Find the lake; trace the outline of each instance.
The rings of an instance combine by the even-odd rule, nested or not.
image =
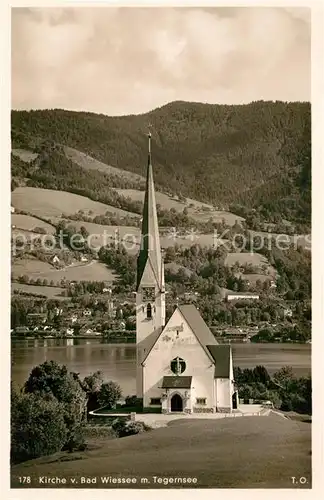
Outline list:
[[[78,372],[81,378],[98,370],[102,371],[106,381],[113,380],[119,383],[123,391],[124,396],[135,393],[136,359],[135,344],[110,344],[100,339],[51,339],[12,339],[11,346],[12,372],[11,379],[21,386],[26,380],[33,367],[47,360],[53,360],[66,365],[70,371]],[[234,365],[243,368],[252,368],[258,365],[264,365],[271,374],[286,365],[291,365],[296,376],[305,376],[311,373],[311,344],[274,344],[232,343]]]

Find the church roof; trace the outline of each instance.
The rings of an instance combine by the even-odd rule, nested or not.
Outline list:
[[[162,287],[162,260],[158,224],[156,205],[152,163],[151,158],[151,136],[149,133],[149,148],[147,172],[145,195],[144,200],[141,236],[141,243],[140,250],[137,261],[137,281],[136,288],[138,289],[147,264],[149,263],[159,287]]]
[[[192,380],[192,376],[164,376],[163,379],[162,384],[162,388],[170,388],[189,389],[191,386]]]
[[[139,352],[142,352],[142,358],[143,359],[139,360],[142,365],[151,351],[163,330],[163,327],[158,327],[160,328],[155,329],[152,333],[143,339],[139,344],[140,349]]]
[[[230,367],[231,349],[230,345],[224,345],[217,344],[219,345],[206,345],[215,362],[215,371],[214,378],[230,378]]]
[[[207,345],[219,344],[200,314],[195,305],[191,304],[177,306],[178,308],[184,318],[197,338],[200,343],[205,349]]]
[[[204,350],[211,359],[214,359],[210,351],[207,347],[208,346],[218,345],[218,343],[197,309],[193,304],[192,304],[178,306],[177,308],[191,329]],[[164,328],[165,327],[160,327],[144,339],[140,344],[144,348],[143,352],[143,356],[140,362],[143,364],[157,341]]]

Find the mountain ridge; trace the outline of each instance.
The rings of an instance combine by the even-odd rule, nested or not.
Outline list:
[[[310,172],[311,114],[310,103],[304,102],[258,101],[241,105],[212,105],[205,103],[188,103],[184,101],[174,101],[144,114],[115,117],[95,113],[59,110],[12,111],[12,137],[13,147],[26,147],[34,149],[42,141],[53,141],[94,157],[98,161],[140,176],[144,176],[147,160],[147,133],[149,124],[153,137],[153,155],[155,182],[168,191],[217,205],[241,204],[251,208],[257,208],[262,205],[272,212],[277,212],[286,219],[310,221]]]

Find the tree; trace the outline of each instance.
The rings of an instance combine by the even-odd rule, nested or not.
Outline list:
[[[29,276],[27,275],[23,275],[21,276],[20,276],[18,280],[19,280],[20,283],[28,284],[29,282]]]
[[[66,446],[70,449],[72,445],[76,446],[76,435],[81,435],[80,430],[86,417],[86,406],[87,398],[78,378],[76,379],[74,375],[68,372],[66,366],[60,365],[54,361],[47,361],[42,364],[34,368],[25,384],[24,389],[26,393],[32,393],[44,398],[53,397],[59,402],[63,404],[63,410],[64,420],[68,430]],[[80,439],[80,445],[82,440]]]
[[[273,377],[274,381],[278,384],[278,386],[285,390],[287,390],[289,386],[289,384],[293,381],[294,377],[293,371],[291,366],[285,366],[278,371],[274,373]]]
[[[13,178],[11,180],[11,192],[13,192],[19,185],[17,181]]]
[[[268,390],[266,393],[266,399],[272,402],[275,409],[280,409],[282,405],[282,401],[277,391],[272,390]]]
[[[60,365],[54,361],[47,361],[33,368],[28,379],[25,384],[25,392],[37,394],[43,396],[51,393],[59,402],[68,403],[72,402],[80,393],[81,387],[78,383],[68,371],[66,365]]]
[[[257,365],[253,370],[253,375],[256,382],[260,382],[265,385],[267,385],[270,381],[271,379],[269,374],[266,368],[262,365]]]
[[[81,226],[80,231],[81,234],[83,238],[87,238],[89,235],[89,233],[85,227],[86,226]]]
[[[17,463],[42,456],[52,454],[61,450],[66,442],[68,431],[65,422],[63,405],[56,400],[53,396],[49,396],[45,399],[35,394],[21,394],[13,393],[11,401],[11,459],[13,463]]]
[[[98,393],[100,390],[103,383],[103,374],[101,371],[97,371],[93,373],[92,373],[88,376],[85,377],[82,384],[84,389],[87,393]]]
[[[110,382],[102,384],[98,397],[99,404],[102,406],[106,406],[108,408],[112,408],[116,406],[117,401],[121,398],[122,394],[122,392],[120,386],[116,383],[112,381],[110,381]]]
[[[246,400],[250,399],[254,397],[254,391],[252,386],[247,384],[245,384],[240,387],[239,388],[239,397],[245,400]]]
[[[97,371],[94,373],[89,375],[84,378],[82,384],[83,388],[87,395],[87,412],[97,409],[99,405],[98,398],[104,379],[103,378],[103,374],[101,371]]]

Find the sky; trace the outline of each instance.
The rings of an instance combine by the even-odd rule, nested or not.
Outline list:
[[[310,10],[306,8],[231,7],[223,8],[153,8],[69,7],[65,8],[13,8],[11,32],[11,88],[13,109],[44,109],[57,108],[102,113],[110,116],[143,113],[175,100],[228,104],[239,104],[259,100],[310,101]]]

